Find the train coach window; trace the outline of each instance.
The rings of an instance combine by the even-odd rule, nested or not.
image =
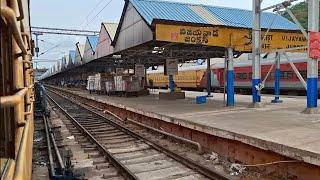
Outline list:
[[[288,74],[286,75],[287,79],[292,79],[293,77],[293,72],[291,71],[286,73]]]
[[[293,77],[293,72],[291,71],[285,71],[281,72],[280,78],[287,79],[292,79]]]
[[[245,73],[243,73],[243,79],[247,79],[247,74]]]
[[[242,79],[247,79],[247,73],[237,73],[236,76],[236,78],[241,80]]]

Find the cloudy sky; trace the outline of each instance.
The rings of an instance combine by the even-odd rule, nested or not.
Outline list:
[[[50,27],[60,28],[81,29],[99,31],[101,22],[118,22],[124,5],[124,0],[30,0],[31,2],[30,8],[31,8],[31,26]],[[39,36],[40,54],[46,52],[39,57],[39,59],[51,60],[55,60],[60,58],[70,50],[75,49],[75,43],[79,41],[84,42],[86,37],[80,36],[46,35]],[[180,2],[205,4],[239,8],[246,9],[251,9],[251,4],[252,0],[173,0]],[[263,0],[263,7],[265,7],[272,4],[281,2],[281,0]],[[38,68],[43,67],[50,68],[54,61],[50,62],[37,64]],[[58,46],[55,48],[51,47]]]

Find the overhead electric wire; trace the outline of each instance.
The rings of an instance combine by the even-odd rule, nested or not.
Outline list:
[[[84,26],[86,27],[93,22],[94,19],[107,7],[113,0],[109,0],[109,1],[96,15]]]
[[[39,39],[39,41],[52,45],[57,45],[55,44],[42,39]]]
[[[96,8],[104,1],[106,0],[100,0],[95,6],[87,15],[83,21],[80,25],[80,26],[84,24],[86,21],[87,23],[88,18],[91,14],[92,13],[93,13]]]
[[[51,45],[56,46],[56,44],[54,43],[49,42],[42,39],[39,39],[40,42],[46,43]],[[59,50],[58,49],[59,52],[64,53],[63,51]]]
[[[51,50],[56,48],[62,44],[63,44],[63,42],[54,46],[39,54],[39,56],[40,56],[48,52],[48,51],[52,51]]]

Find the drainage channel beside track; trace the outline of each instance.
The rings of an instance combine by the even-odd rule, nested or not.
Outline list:
[[[89,153],[89,157],[102,158],[106,158],[110,164],[110,166],[114,166],[125,179],[230,179],[232,176],[226,176],[213,170],[200,165],[193,161],[167,149],[153,142],[149,141],[141,136],[123,126],[119,123],[102,115],[98,112],[94,111],[92,107],[82,105],[73,100],[53,91],[49,91],[48,96],[51,101],[72,121],[66,125],[84,149]]]

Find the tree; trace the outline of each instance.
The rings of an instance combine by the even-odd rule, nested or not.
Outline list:
[[[304,28],[307,29],[308,27],[308,5],[306,1],[302,2],[301,2],[297,4],[296,4],[289,8],[293,13]],[[286,12],[282,15],[291,21],[293,22],[292,17],[291,19],[290,15]],[[319,27],[320,29],[320,25],[319,23]],[[319,3],[320,5],[320,2]]]

